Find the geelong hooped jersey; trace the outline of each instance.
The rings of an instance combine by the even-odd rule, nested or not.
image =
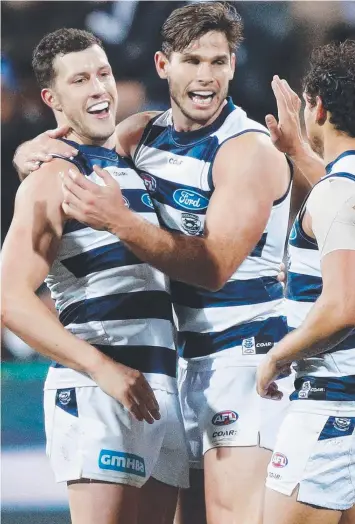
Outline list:
[[[67,330],[88,342],[115,360],[143,372],[152,385],[175,392],[176,358],[171,298],[168,279],[159,271],[138,259],[116,236],[106,231],[98,231],[74,220],[70,220],[65,224],[59,251],[46,281],[56,305],[60,321]],[[86,177],[97,184],[104,184],[92,169],[95,164],[107,170],[120,184],[125,204],[153,224],[158,225],[158,220],[148,193],[142,181],[129,161],[121,158],[114,151],[101,147],[81,145],[70,142],[80,151],[73,162]],[[85,375],[53,363],[45,387],[84,385],[94,383]]]
[[[292,400],[301,399],[343,401],[355,401],[355,328],[353,333],[327,352],[298,362],[297,367],[297,378],[295,382],[296,391],[290,396]],[[297,328],[303,321],[322,291],[322,282],[320,266],[320,257],[316,240],[305,233],[302,227],[302,222],[306,209],[306,201],[292,226],[288,246],[289,264],[288,281],[286,291],[286,303],[288,323],[291,330]],[[341,155],[333,162],[327,166],[327,174],[322,180],[331,177],[344,177],[355,182],[355,151],[347,151]]]
[[[279,265],[282,260],[286,238],[290,199],[289,188],[284,197],[274,203],[268,222],[260,240],[250,254],[220,291],[212,292],[179,282],[171,282],[171,289],[178,326],[180,355],[186,358],[202,357],[237,347],[233,354],[240,354],[242,358],[259,353],[265,353],[286,334],[287,330],[283,307],[283,290],[277,279]],[[218,118],[210,125],[193,132],[178,132],[174,129],[171,110],[159,115],[148,124],[134,157],[134,163],[144,181],[152,199],[162,225],[168,229],[188,235],[203,235],[205,218],[209,202],[214,190],[212,179],[213,162],[219,149],[226,141],[248,132],[258,132],[268,134],[265,127],[248,118],[245,112],[228,99]]]

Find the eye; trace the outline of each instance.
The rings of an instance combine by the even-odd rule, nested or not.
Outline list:
[[[74,81],[75,84],[79,84],[83,83],[85,79],[84,78],[80,78],[75,80]]]
[[[223,60],[218,60],[214,62],[214,64],[221,65],[225,65],[226,62]]]
[[[110,73],[106,71],[105,72],[101,72],[101,76],[105,77],[110,76]]]
[[[195,58],[190,58],[185,61],[190,64],[197,65],[199,64],[199,60]]]

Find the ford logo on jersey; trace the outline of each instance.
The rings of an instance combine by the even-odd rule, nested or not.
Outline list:
[[[238,419],[239,418],[237,413],[233,411],[229,410],[219,412],[214,415],[212,419],[212,424],[217,426],[221,426],[228,425],[235,423]]]
[[[176,204],[185,209],[192,210],[199,210],[206,209],[209,203],[208,199],[198,193],[197,192],[185,189],[176,189],[173,195],[173,198]]]
[[[154,208],[152,201],[148,193],[144,193],[141,198],[141,200],[146,206],[150,208]]]

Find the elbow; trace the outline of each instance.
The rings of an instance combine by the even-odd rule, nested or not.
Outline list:
[[[221,290],[228,281],[230,277],[229,273],[219,270],[215,270],[204,274],[203,280],[199,286],[208,291],[212,292],[216,292]]]
[[[18,297],[13,294],[10,290],[2,289],[1,300],[1,325],[9,328],[12,321],[16,315],[16,304],[18,304]]]

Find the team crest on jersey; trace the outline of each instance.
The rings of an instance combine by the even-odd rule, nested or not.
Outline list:
[[[154,208],[154,206],[150,197],[148,193],[144,193],[141,198],[141,200],[143,203],[145,205],[150,208]]]
[[[242,355],[254,355],[256,354],[255,337],[250,337],[242,340]]]
[[[129,200],[124,196],[122,194],[123,202],[124,200],[124,205],[129,208],[130,206]]]
[[[188,210],[202,210],[207,208],[209,202],[207,198],[200,194],[194,191],[181,188],[174,191],[173,196],[175,203],[181,207]]]
[[[272,465],[277,468],[282,468],[288,465],[288,458],[283,454],[278,452],[274,452],[272,456]]]
[[[351,423],[351,419],[349,418],[335,418],[334,423],[334,427],[340,431],[347,431],[349,428]]]
[[[148,191],[152,193],[156,191],[157,184],[156,179],[152,176],[146,173],[141,173],[140,175]]]
[[[64,390],[60,392],[58,396],[58,401],[59,399],[60,404],[64,405],[68,405],[71,399],[71,394],[70,390]]]
[[[200,218],[198,216],[191,213],[182,213],[181,217],[181,221],[182,227],[185,231],[191,235],[197,235],[201,232],[202,226]]]
[[[229,425],[234,423],[238,420],[239,416],[238,415],[235,411],[227,410],[225,411],[219,412],[214,415],[212,419],[212,424],[218,426],[222,426]]]

